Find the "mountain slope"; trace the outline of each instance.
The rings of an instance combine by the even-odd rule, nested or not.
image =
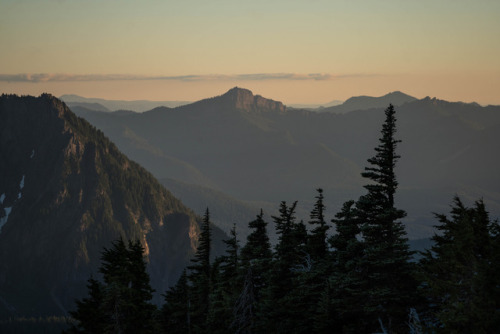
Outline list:
[[[0,231],[0,316],[62,314],[73,307],[74,298],[80,297],[91,274],[97,275],[101,251],[117,238],[140,240],[146,249],[152,285],[160,294],[173,284],[195,250],[199,229],[196,216],[154,179],[150,173],[125,156],[100,132],[84,120],[75,116],[63,103],[50,95],[44,94],[38,98],[1,95],[0,102],[0,218],[2,224]],[[218,229],[214,234],[214,239],[222,236]]]
[[[306,213],[311,210],[310,202],[315,197],[314,188],[323,187],[329,213],[332,217],[345,200],[355,199],[363,193],[366,181],[360,176],[378,141],[386,107],[352,111],[344,114],[275,108],[257,108],[252,92],[235,87],[226,94],[177,108],[158,108],[141,114],[119,115],[94,113],[91,122],[109,135],[125,152],[151,170],[159,178],[173,178],[184,183],[211,187],[239,200],[273,202],[277,208],[279,201],[298,201]],[[497,153],[500,149],[500,107],[482,107],[476,104],[453,103],[429,98],[404,103],[396,108],[398,122],[396,138],[403,139],[397,150],[401,157],[396,170],[400,188],[397,199],[403,209],[408,210],[407,226],[411,238],[423,238],[432,235],[435,222],[431,212],[447,212],[450,200],[455,193],[471,199],[483,197],[493,216],[500,214],[500,158]],[[191,166],[199,172],[198,179],[185,174],[178,178],[166,174],[170,167],[168,163],[158,164],[154,150]],[[135,139],[123,135],[125,129],[134,133]],[[278,106],[274,100],[266,104]],[[140,148],[141,141],[149,146]]]
[[[112,111],[121,110],[129,110],[137,112],[141,112],[155,108],[161,106],[171,107],[175,107],[186,104],[191,102],[183,101],[160,101],[138,100],[127,101],[121,100],[110,100],[95,98],[87,98],[76,95],[63,95],[59,98],[70,106],[80,105],[82,106],[90,104],[97,104],[102,106],[107,109]],[[105,110],[99,110],[102,111],[107,111]]]
[[[410,102],[417,100],[417,99],[413,97],[398,91],[394,91],[383,96],[379,97],[362,96],[352,97],[347,100],[342,104],[322,109],[321,111],[324,112],[346,113],[352,111],[359,110],[363,110],[375,108],[385,108],[391,103],[395,106],[399,106],[405,103]]]
[[[202,185],[219,189],[244,200],[281,200],[284,191],[293,194],[299,193],[321,185],[326,178],[329,185],[340,187],[360,185],[359,168],[346,159],[339,156],[324,143],[309,140],[310,136],[315,134],[314,124],[301,124],[298,120],[303,118],[314,119],[303,112],[287,111],[281,103],[251,95],[251,91],[235,88],[220,96],[173,109],[158,108],[142,114],[126,115],[112,121],[102,122],[104,116],[98,115],[90,121],[111,136],[116,143],[133,159],[140,160],[139,152],[132,150],[127,138],[119,134],[125,128],[131,129],[133,133],[153,147],[158,148],[161,152],[184,162],[200,171],[207,181]],[[165,174],[155,165],[155,175],[159,178],[177,178]],[[301,178],[297,178],[297,172],[316,168],[316,173],[301,173]],[[261,198],[262,183],[265,183],[267,198]],[[183,182],[201,184],[188,178],[178,178]],[[286,184],[288,189],[283,189],[282,184]],[[166,164],[165,171],[170,167]]]

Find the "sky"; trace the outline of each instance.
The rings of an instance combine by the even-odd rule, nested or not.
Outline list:
[[[47,92],[57,96],[69,94],[110,99],[135,100],[139,99],[193,101],[222,94],[234,86],[247,88],[260,95],[290,104],[304,103],[319,104],[361,95],[378,96],[398,90],[419,98],[429,96],[447,100],[500,105],[500,0],[308,0],[304,1],[290,0],[188,0],[178,1],[156,0],[133,1],[129,0],[0,0],[0,93],[8,93],[36,95]]]

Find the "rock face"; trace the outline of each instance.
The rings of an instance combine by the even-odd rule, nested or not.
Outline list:
[[[47,93],[38,98],[1,95],[0,99],[0,316],[62,314],[73,307],[74,300],[86,292],[86,281],[90,276],[99,277],[98,269],[101,251],[117,238],[140,240],[145,248],[152,285],[160,294],[173,284],[195,250],[199,231],[197,217],[153,178],[151,174],[119,152],[115,145],[86,121],[77,117],[60,101]]]
[[[205,112],[217,111],[219,113],[224,110],[229,111],[237,110],[238,111],[258,113],[278,112],[282,113],[286,111],[286,107],[280,102],[265,98],[259,95],[254,95],[250,90],[237,87],[234,87],[224,94],[216,97],[206,99],[187,105],[179,107],[180,110],[194,110],[192,109],[201,110]]]
[[[234,87],[226,93],[219,98],[226,100],[229,104],[233,106],[237,109],[249,112],[254,112],[258,111],[263,112],[267,112],[271,111],[278,112],[284,112],[287,108],[280,102],[264,98],[258,94],[254,96],[251,90]]]

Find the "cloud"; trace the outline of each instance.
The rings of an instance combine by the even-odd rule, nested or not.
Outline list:
[[[362,74],[336,75],[325,73],[313,73],[309,74],[289,73],[264,73],[227,75],[223,74],[193,75],[169,76],[126,75],[128,74],[88,74],[84,75],[76,74],[52,74],[46,73],[30,74],[22,73],[20,74],[0,74],[0,81],[5,82],[29,82],[33,83],[46,82],[70,82],[93,81],[137,81],[141,80],[186,81],[233,81],[237,80],[248,81],[265,81],[274,80],[303,81],[307,80],[322,81],[331,80],[348,77],[361,76],[374,76]]]

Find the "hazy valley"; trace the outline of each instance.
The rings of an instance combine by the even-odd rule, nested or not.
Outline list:
[[[435,222],[432,212],[446,212],[453,195],[458,194],[468,200],[483,197],[494,217],[500,213],[500,177],[497,172],[500,165],[499,148],[500,106],[482,107],[478,105],[427,98],[419,100],[398,91],[379,98],[359,97],[349,99],[343,104],[323,109],[331,112],[318,112],[288,108],[279,102],[256,96],[246,89],[234,88],[223,95],[175,108],[158,108],[142,113],[127,113],[123,111],[105,113],[74,106],[75,112],[103,131],[127,156],[143,165],[159,179],[172,179],[177,181],[172,191],[188,205],[198,210],[208,203],[203,194],[208,187],[223,197],[232,198],[244,206],[257,210],[263,206],[268,217],[276,211],[280,201],[299,201],[299,216],[307,221],[316,188],[323,187],[329,216],[333,217],[344,201],[355,198],[362,194],[364,181],[360,176],[377,140],[384,109],[390,102],[396,106],[398,122],[397,138],[403,140],[398,149],[401,157],[396,170],[399,182],[397,198],[398,205],[409,213],[405,221],[410,239],[432,236]],[[227,231],[234,222],[245,236],[246,222],[236,218],[251,210],[241,208],[232,220],[217,222]],[[218,219],[219,206],[212,206],[214,222]]]

